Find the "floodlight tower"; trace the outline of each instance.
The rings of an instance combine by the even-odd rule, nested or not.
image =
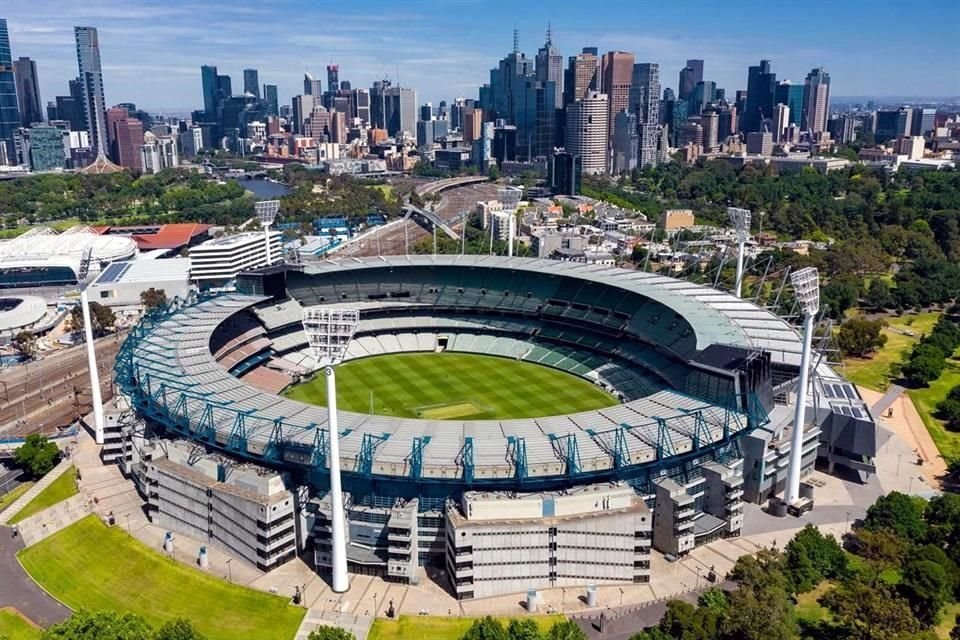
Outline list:
[[[96,444],[102,445],[104,441],[105,422],[99,375],[97,367],[89,299],[87,291],[89,268],[92,257],[92,247],[88,246],[83,252],[77,274],[78,283],[81,293],[81,307],[84,329],[89,374],[91,389],[91,400],[94,418],[94,434]]]
[[[811,347],[814,330],[814,320],[819,310],[819,280],[817,268],[807,267],[791,273],[791,280],[797,300],[803,312],[803,342],[796,402],[787,481],[784,500],[788,505],[799,499],[799,491],[807,390],[811,357]]]
[[[735,228],[738,245],[738,251],[736,277],[735,292],[736,297],[740,298],[744,273],[744,256],[745,244],[750,234],[751,213],[750,210],[732,207],[728,207],[727,211],[730,220]]]
[[[341,362],[359,321],[359,311],[355,309],[320,307],[304,308],[302,320],[308,343],[318,367],[323,367],[326,380],[328,411],[328,428],[331,512],[332,532],[332,589],[341,594],[349,589],[347,566],[344,511],[341,485],[337,417],[335,366]]]
[[[498,190],[498,194],[504,211],[509,214],[508,223],[508,256],[513,258],[516,233],[516,208],[521,196],[521,190],[514,187],[503,187]]]
[[[255,212],[264,230],[266,250],[266,263],[268,267],[271,263],[271,254],[269,228],[275,220],[278,214],[280,204],[280,200],[268,200],[266,201],[259,201],[255,203]]]

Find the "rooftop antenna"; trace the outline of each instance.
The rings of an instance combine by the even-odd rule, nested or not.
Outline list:
[[[548,23],[546,35],[546,43],[548,46],[552,45],[552,25],[549,21]]]
[[[736,273],[735,294],[737,298],[741,298],[741,292],[744,273],[744,259],[745,243],[749,237],[751,220],[751,214],[750,210],[732,207],[728,207],[727,211],[730,221],[734,224],[738,245],[737,268]]]
[[[812,339],[814,331],[814,320],[819,310],[819,278],[817,268],[807,267],[794,272],[790,276],[796,299],[803,311],[803,342],[798,385],[796,391],[796,401],[787,480],[784,499],[788,505],[794,503],[799,497],[800,476],[802,461],[802,450],[804,435],[806,400],[810,363]]]
[[[514,26],[513,33],[513,53],[515,54],[519,53],[519,33],[518,29]]]

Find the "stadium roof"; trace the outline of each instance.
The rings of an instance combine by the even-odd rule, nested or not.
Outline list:
[[[47,307],[45,300],[36,296],[2,296],[0,300],[0,333],[12,332],[39,322],[46,315]]]
[[[94,273],[100,270],[100,265],[120,260],[131,259],[137,255],[136,243],[128,237],[99,235],[89,227],[76,226],[59,233],[45,227],[36,227],[12,240],[0,243],[0,269],[51,267],[68,267],[77,273],[84,254],[89,247],[91,251],[90,271]]]
[[[191,261],[187,258],[173,258],[175,259],[146,261],[141,260],[121,261],[112,263],[102,270],[92,284],[99,285],[124,283],[135,284],[149,284],[168,281],[185,282],[189,280]]]
[[[134,240],[141,251],[164,249],[178,249],[189,245],[195,237],[206,234],[213,225],[198,223],[175,223],[171,224],[138,226],[104,226],[92,227],[100,235],[127,235]]]

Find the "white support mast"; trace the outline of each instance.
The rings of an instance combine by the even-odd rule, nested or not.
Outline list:
[[[522,195],[522,189],[514,187],[503,187],[498,190],[498,194],[502,205],[504,213],[508,215],[507,226],[508,224],[508,256],[513,258],[515,249],[516,235],[516,213],[517,207]]]
[[[814,320],[819,310],[819,279],[817,269],[812,266],[793,272],[790,276],[797,300],[803,312],[803,343],[798,384],[796,390],[796,401],[787,480],[784,498],[785,504],[790,505],[799,498],[800,480],[805,421],[806,399],[808,386],[812,339],[814,330]]]
[[[92,257],[92,249],[89,245],[83,252],[77,274],[78,284],[81,291],[81,308],[84,327],[84,334],[91,390],[91,400],[94,418],[94,435],[96,444],[103,445],[104,439],[105,421],[99,375],[97,366],[89,299],[87,291],[89,268]]]
[[[335,366],[341,362],[359,321],[359,311],[355,309],[311,307],[303,310],[303,327],[318,368],[323,367],[326,380],[328,411],[328,440],[329,444],[328,463],[330,474],[332,586],[333,592],[342,593],[349,589],[346,548],[346,529],[340,473],[339,436],[337,414]]]
[[[278,214],[280,204],[280,200],[269,200],[265,201],[259,201],[254,204],[256,214],[264,231],[266,254],[266,265],[269,266],[273,263],[271,257],[270,228]]]
[[[730,220],[733,224],[735,228],[738,246],[735,291],[736,298],[740,298],[744,273],[744,259],[745,245],[750,235],[751,214],[750,210],[732,207],[728,207],[727,211]]]

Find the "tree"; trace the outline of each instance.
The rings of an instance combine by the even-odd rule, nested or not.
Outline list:
[[[891,530],[883,528],[876,531],[865,528],[859,528],[856,533],[855,546],[854,550],[860,557],[864,558],[872,569],[872,582],[878,582],[883,571],[891,567],[898,567],[907,548],[907,542]]]
[[[17,464],[28,471],[33,477],[40,477],[49,472],[55,465],[60,453],[58,446],[40,434],[32,434],[27,436],[23,444],[14,451],[14,459]]]
[[[109,308],[96,302],[89,302],[90,308],[90,312],[93,325],[93,333],[95,337],[100,336],[108,329],[114,326],[116,320],[114,312]],[[81,332],[84,328],[83,315],[81,306],[77,305],[71,310],[70,323],[72,330]]]
[[[902,582],[897,586],[900,592],[909,603],[913,614],[923,627],[928,628],[934,626],[939,622],[941,609],[949,601],[952,590],[952,580],[947,574],[945,568],[930,560],[924,559],[912,559],[904,565]]]
[[[858,316],[848,320],[841,325],[837,338],[839,346],[845,355],[860,357],[865,357],[884,346],[887,341],[887,336],[882,333],[882,329],[887,323],[882,319],[871,320]]]
[[[33,359],[37,350],[37,337],[31,332],[26,330],[22,330],[15,335],[11,343],[14,349],[24,358],[28,360]]]
[[[323,625],[318,627],[309,634],[308,640],[356,640],[355,635],[341,628]]]
[[[955,624],[949,635],[950,640],[960,640],[960,614],[957,614],[955,618]]]
[[[41,640],[144,640],[151,637],[152,633],[150,625],[141,617],[130,612],[120,613],[109,611],[88,612],[84,611],[78,611],[65,621],[49,628],[42,634]]]
[[[905,379],[910,383],[917,386],[924,386],[940,377],[945,367],[945,355],[941,350],[931,344],[918,343],[914,348],[908,361],[902,368],[902,373]]]
[[[721,637],[730,640],[790,640],[798,636],[792,606],[787,593],[788,582],[783,572],[784,560],[781,553],[773,549],[762,549],[754,556],[741,556],[728,576],[739,584],[739,588],[729,595],[729,608],[720,625]]]
[[[474,621],[461,640],[508,640],[507,632],[498,620],[490,616],[486,616]]]
[[[824,579],[834,579],[844,574],[847,569],[847,558],[842,548],[832,535],[824,536],[816,526],[808,524],[786,545],[784,556],[785,564],[785,571],[793,593],[804,593],[811,590]]]
[[[195,629],[190,621],[182,618],[178,618],[167,622],[160,627],[153,636],[152,640],[206,640],[205,636]]]
[[[149,312],[156,308],[163,306],[167,303],[167,297],[164,289],[156,289],[152,287],[141,292],[140,298],[141,304],[144,308],[145,312]]]
[[[564,620],[554,624],[546,636],[547,640],[587,640],[587,637],[577,624],[571,620]]]
[[[863,527],[872,531],[887,529],[910,542],[920,542],[926,534],[926,524],[923,518],[926,502],[922,498],[910,496],[900,492],[894,491],[877,499],[868,509],[864,520]]]
[[[821,597],[819,602],[833,614],[835,622],[844,632],[843,637],[852,640],[899,640],[903,635],[918,632],[919,625],[911,610],[908,602],[896,594],[891,587],[882,583],[868,584],[858,579],[854,579],[838,586]]]
[[[541,636],[539,629],[535,621],[529,618],[513,618],[510,622],[507,628],[507,637],[511,640],[540,640]]]

